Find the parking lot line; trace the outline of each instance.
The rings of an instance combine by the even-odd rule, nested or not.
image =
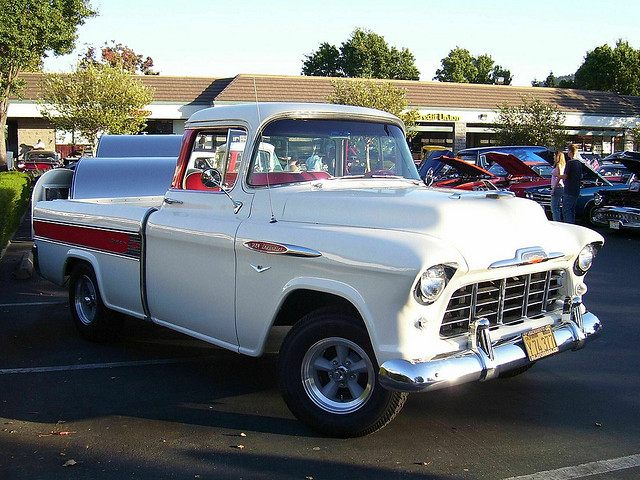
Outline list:
[[[209,356],[204,357],[198,357],[148,360],[121,362],[71,365],[24,368],[10,368],[0,369],[0,375],[39,373],[99,369],[116,368],[142,366],[171,364],[188,363],[213,359],[215,357]]]
[[[566,467],[554,470],[538,472],[533,474],[508,478],[503,480],[565,480],[578,479],[601,474],[632,468],[640,467],[640,453],[628,456],[613,459],[597,461],[570,467]]]
[[[67,300],[58,300],[60,301],[38,302],[32,302],[14,303],[10,303],[0,304],[0,308],[15,307],[34,306],[57,305],[61,305],[69,303]]]

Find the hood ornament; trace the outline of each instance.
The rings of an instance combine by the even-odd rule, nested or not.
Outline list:
[[[554,252],[547,254],[545,250],[541,247],[527,247],[529,248],[517,249],[514,258],[497,261],[489,265],[489,269],[502,268],[506,267],[527,265],[541,263],[553,259],[564,257],[566,255],[561,252]]]

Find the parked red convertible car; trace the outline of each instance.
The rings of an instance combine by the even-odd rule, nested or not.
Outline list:
[[[43,150],[31,150],[24,155],[24,159],[17,162],[17,170],[21,172],[42,172],[53,168],[57,168],[63,166],[63,163],[56,152]]]
[[[498,178],[486,170],[473,164],[468,163],[458,158],[446,155],[439,156],[431,156],[419,166],[419,173],[421,178],[428,184],[436,187],[447,188],[452,188],[466,190],[493,190],[497,189],[492,182]]]
[[[524,191],[532,187],[550,184],[550,179],[542,176],[537,171],[514,155],[497,152],[489,152],[484,155],[492,164],[490,168],[486,170],[463,160],[446,155],[431,157],[423,162],[419,169],[420,176],[432,185],[438,187],[468,190],[478,190],[499,189],[512,191],[516,196],[525,197]]]
[[[499,189],[505,189],[513,192],[519,197],[525,197],[525,190],[532,187],[550,184],[550,178],[546,178],[516,156],[512,154],[496,152],[486,152],[485,157],[493,164],[487,171],[497,177],[493,182]]]

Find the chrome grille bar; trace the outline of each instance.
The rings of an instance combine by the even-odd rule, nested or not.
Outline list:
[[[440,330],[441,335],[447,337],[468,333],[470,323],[479,318],[488,318],[491,327],[526,320],[546,312],[560,300],[561,278],[564,273],[560,270],[545,271],[477,283],[459,288],[451,297]]]

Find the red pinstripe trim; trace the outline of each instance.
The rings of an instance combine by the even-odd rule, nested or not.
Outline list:
[[[140,258],[140,235],[137,234],[100,229],[35,220],[33,224],[35,236],[45,239],[104,251],[136,258]]]

